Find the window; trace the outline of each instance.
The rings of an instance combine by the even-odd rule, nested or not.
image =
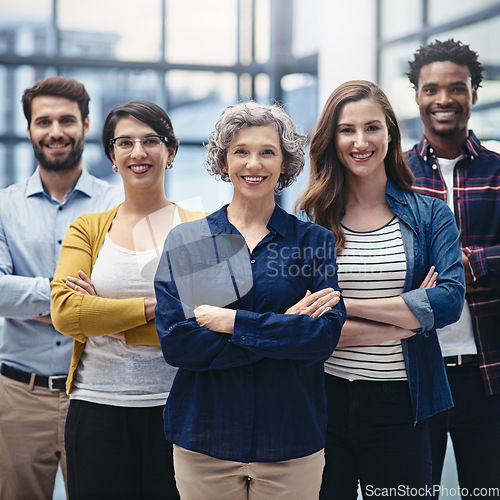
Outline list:
[[[18,0],[0,5],[0,125],[0,188],[25,178],[32,173],[36,165],[26,133],[26,123],[19,101],[24,90],[45,77],[58,74],[75,78],[85,84],[90,96],[90,130],[85,142],[84,164],[93,174],[114,180],[100,141],[102,123],[112,106],[134,99],[151,100],[164,108],[170,116],[181,145],[174,169],[168,172],[166,186],[168,196],[175,201],[202,193],[204,210],[213,210],[230,199],[230,184],[213,181],[203,168],[204,146],[224,105],[247,99],[255,99],[265,103],[279,101],[287,107],[301,129],[308,131],[315,122],[317,110],[317,40],[315,31],[310,29],[316,11],[309,0],[220,0],[215,4],[201,0],[150,0],[140,3],[121,0],[89,0],[77,3],[72,0]]]
[[[378,42],[377,52],[379,83],[386,92],[401,122],[403,130],[403,146],[408,147],[419,140],[422,130],[418,109],[414,101],[414,91],[404,73],[408,71],[408,61],[413,59],[413,53],[426,41],[453,39],[459,40],[478,52],[480,61],[485,67],[482,85],[478,92],[478,100],[471,118],[471,126],[481,140],[498,140],[498,127],[500,116],[500,55],[496,49],[500,44],[500,5],[497,1],[487,0],[472,2],[465,0],[421,0],[417,2],[401,2],[397,0],[379,0],[379,23],[382,27]]]

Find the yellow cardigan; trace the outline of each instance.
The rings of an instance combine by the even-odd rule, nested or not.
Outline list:
[[[64,240],[51,288],[51,317],[55,328],[60,332],[75,339],[71,363],[66,386],[69,395],[73,385],[75,372],[84,349],[87,336],[101,336],[124,331],[126,345],[159,345],[154,319],[147,322],[145,316],[144,298],[120,299],[120,300],[97,297],[77,292],[64,283],[69,275],[77,278],[80,269],[90,276],[100,249],[116,215],[118,206],[106,212],[82,215],[72,223]],[[206,217],[206,213],[189,211],[177,206],[181,221],[186,222]]]

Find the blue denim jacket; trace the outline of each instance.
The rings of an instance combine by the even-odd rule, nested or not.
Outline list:
[[[421,328],[414,331],[418,334],[402,340],[402,344],[412,403],[415,423],[453,406],[451,394],[435,328],[441,328],[458,320],[463,306],[465,294],[465,280],[459,244],[459,234],[452,212],[444,202],[435,198],[414,193],[404,192],[397,188],[388,179],[386,191],[386,200],[394,214],[399,217],[407,264],[407,273],[402,297],[409,308],[419,320]],[[438,273],[437,286],[431,289],[418,288],[432,265],[434,265]],[[303,211],[296,215],[302,220],[307,220],[307,216]]]

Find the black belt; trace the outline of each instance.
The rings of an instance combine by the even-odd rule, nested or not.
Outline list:
[[[47,388],[52,391],[65,391],[66,381],[67,377],[65,375],[59,376],[46,376],[25,372],[4,364],[2,364],[0,370],[1,375],[17,381],[42,387]]]
[[[467,364],[471,364],[474,366],[478,366],[478,359],[477,355],[471,355],[459,355],[444,357],[444,363],[446,367],[454,367],[463,365]]]

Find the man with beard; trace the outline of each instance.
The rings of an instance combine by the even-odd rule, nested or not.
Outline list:
[[[478,60],[477,54],[466,45],[452,39],[444,42],[436,41],[418,49],[410,65],[409,78],[414,87],[425,137],[407,153],[407,160],[415,176],[415,191],[444,199],[453,211],[461,234],[460,241],[467,285],[466,298],[462,315],[459,322],[437,331],[439,338],[455,405],[452,409],[432,417],[429,421],[433,458],[433,483],[437,485],[440,481],[448,432],[453,442],[460,486],[468,489],[470,496],[475,488],[500,487],[500,330],[500,155],[484,148],[472,131],[468,131],[468,123],[481,81],[484,68]]]
[[[83,85],[75,80],[61,77],[50,77],[25,90],[22,101],[28,124],[27,131],[39,166],[29,179],[0,191],[0,313],[5,319],[0,350],[0,498],[26,498],[51,499],[59,461],[65,476],[64,425],[69,401],[65,391],[65,379],[69,369],[73,340],[57,332],[52,325],[50,313],[50,285],[63,240],[70,223],[82,213],[104,211],[118,204],[123,196],[120,188],[113,187],[89,174],[82,166],[84,138],[89,128],[88,107],[89,97]]]

